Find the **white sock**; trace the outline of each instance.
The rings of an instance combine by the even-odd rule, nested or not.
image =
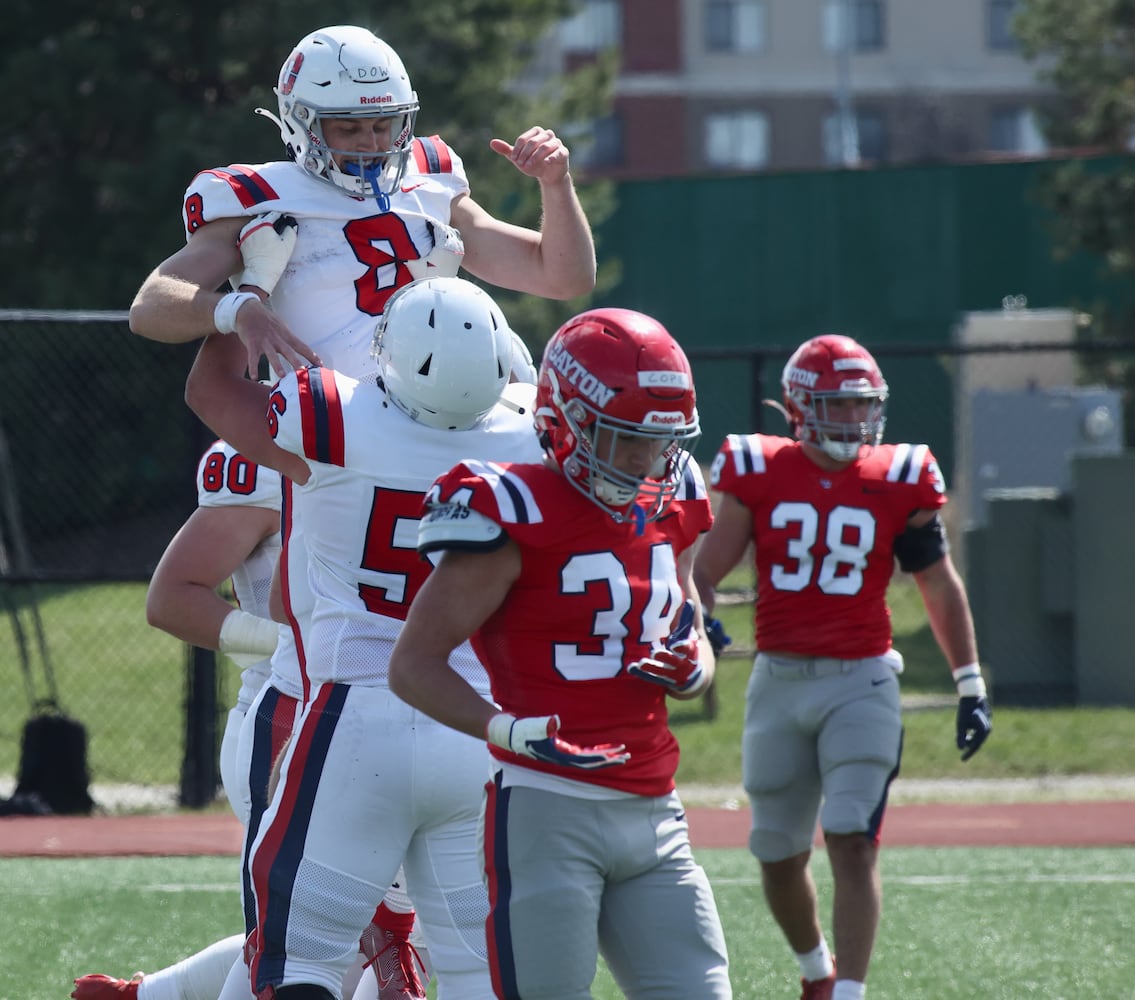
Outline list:
[[[153,973],[147,973],[138,989],[139,1000],[216,1000],[235,961],[240,958],[244,942],[244,935],[234,935],[210,945],[197,953],[171,966]]]
[[[810,952],[796,955],[803,978],[810,981],[821,980],[830,976],[834,970],[834,966],[830,950],[825,939],[821,937],[820,944]]]
[[[865,983],[848,980],[837,980],[832,993],[832,1000],[864,1000],[865,996]]]
[[[391,886],[388,888],[383,900],[388,909],[396,913],[407,913],[414,911],[414,906],[406,891],[406,882],[404,869],[400,867]]]

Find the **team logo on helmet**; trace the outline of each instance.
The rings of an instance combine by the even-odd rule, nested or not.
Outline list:
[[[304,61],[304,54],[301,52],[296,52],[292,61],[281,78],[280,85],[280,93],[285,96],[291,94],[298,77]]]

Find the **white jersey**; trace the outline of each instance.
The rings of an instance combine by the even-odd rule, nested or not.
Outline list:
[[[198,464],[197,475],[198,506],[203,508],[262,507],[279,512],[281,508],[281,477],[278,472],[250,461],[225,442],[217,441],[203,455]],[[232,582],[237,601],[242,610],[262,618],[270,618],[269,601],[272,576],[281,550],[281,535],[278,531],[263,539],[232,574]],[[249,664],[242,660],[242,683],[236,704],[247,707],[268,678],[269,666],[266,658]]]
[[[272,656],[270,682],[278,690],[302,703],[307,701],[310,693],[305,674],[306,662],[306,644],[314,602],[308,580],[307,565],[307,552],[301,527],[293,517],[294,499],[294,484],[288,479],[283,480],[284,503],[282,516],[283,548],[281,555],[281,580],[282,598],[289,625],[282,629],[277,647]]]
[[[470,191],[461,159],[438,136],[415,139],[400,189],[391,196],[385,212],[374,199],[359,199],[310,176],[293,161],[275,161],[258,165],[234,165],[202,171],[192,181],[184,197],[183,216],[187,238],[205,222],[277,211],[294,216],[298,223],[297,239],[290,261],[271,295],[270,306],[295,334],[317,351],[325,365],[360,379],[377,368],[370,354],[376,321],[393,291],[413,280],[405,262],[428,256],[434,246],[433,222],[449,223],[452,200]]]
[[[371,380],[360,382],[323,367],[286,374],[273,392],[270,412],[277,445],[308,460],[313,475],[305,485],[291,484],[293,523],[304,532],[314,604],[305,665],[312,684],[328,682],[386,686],[388,658],[413,598],[431,569],[417,553],[418,528],[425,494],[437,478],[463,459],[538,462],[543,458],[529,408],[523,415],[499,403],[475,428],[465,431],[443,431],[421,425],[387,402],[385,393]],[[451,665],[482,694],[489,694],[488,677],[467,642],[452,654]]]

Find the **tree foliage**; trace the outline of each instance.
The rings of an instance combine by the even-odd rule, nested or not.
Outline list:
[[[1037,63],[1039,76],[1053,85],[1058,98],[1044,115],[1045,134],[1053,146],[1113,155],[1106,159],[1082,158],[1061,163],[1052,170],[1039,194],[1052,213],[1057,250],[1067,255],[1083,250],[1100,257],[1112,274],[1128,275],[1135,271],[1135,165],[1130,151],[1135,135],[1135,0],[1024,0],[1013,24],[1024,56]]]
[[[573,0],[432,0],[428,3],[379,5],[346,0],[332,8],[293,0],[237,5],[210,0],[174,5],[161,0],[61,0],[53,5],[16,0],[7,12],[0,83],[8,99],[8,124],[0,144],[0,265],[5,276],[0,306],[39,308],[125,308],[148,271],[182,244],[180,205],[184,189],[198,170],[212,166],[279,159],[285,154],[275,125],[253,113],[256,107],[277,108],[272,89],[282,62],[300,37],[328,23],[362,23],[390,43],[402,56],[421,101],[418,134],[441,134],[465,160],[475,198],[492,213],[522,225],[539,226],[539,188],[487,147],[493,135],[510,140],[537,121],[562,132],[602,114],[609,98],[610,66],[602,62],[533,96],[512,85],[547,29],[574,8]],[[545,333],[572,305],[532,303],[498,294],[510,317],[517,308]],[[609,186],[580,185],[591,223],[598,226],[612,206]]]

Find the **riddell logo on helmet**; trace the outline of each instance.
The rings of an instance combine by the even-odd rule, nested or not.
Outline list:
[[[687,422],[685,415],[681,412],[669,411],[651,411],[645,415],[642,421],[643,425],[653,427],[659,427],[684,426]]]
[[[819,377],[819,373],[810,371],[793,366],[789,368],[787,380],[791,383],[797,383],[807,388],[814,388]]]
[[[371,105],[392,103],[394,99],[392,95],[367,96],[360,96],[359,103],[363,105]]]
[[[581,394],[591,401],[595,406],[602,409],[615,397],[615,391],[600,381],[585,368],[561,345],[553,345],[546,360],[563,376],[566,381],[577,388]]]

